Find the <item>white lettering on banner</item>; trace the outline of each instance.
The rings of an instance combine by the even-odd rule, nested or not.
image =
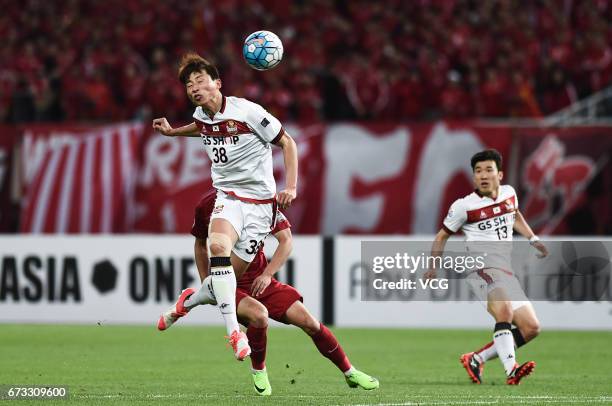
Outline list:
[[[61,184],[60,201],[57,210],[57,226],[56,228],[57,232],[64,233],[67,231],[67,227],[70,216],[70,198],[71,200],[75,174],[75,166],[78,154],[79,144],[78,140],[74,139],[71,139],[68,148],[68,155],[66,165],[66,169],[63,174],[63,180]]]
[[[60,160],[63,154],[64,145],[68,144],[71,139],[59,138],[51,138],[49,145],[51,157],[43,175],[39,195],[39,203],[35,209],[31,232],[38,233],[43,232],[44,224],[49,203],[53,201],[51,198],[52,194],[52,188]]]
[[[7,154],[5,150],[4,149],[0,149],[0,190],[2,190],[4,182],[4,179],[7,171],[6,164],[6,158]]]
[[[411,228],[413,234],[430,234],[435,233],[443,195],[442,191],[446,190],[448,181],[454,177],[458,171],[462,172],[471,180],[472,173],[468,159],[475,153],[485,148],[473,131],[467,130],[450,130],[442,123],[434,125],[421,155],[417,177],[414,197],[415,201],[413,216],[413,224]]]
[[[180,156],[182,142],[170,138],[158,136],[150,138],[145,148],[145,163],[139,183],[145,186],[151,186],[157,179],[163,186],[168,186],[174,183],[175,179],[173,172],[173,168]]]
[[[351,196],[351,187],[356,178],[368,183],[377,182],[401,173],[406,164],[410,146],[410,134],[404,127],[382,137],[374,136],[363,128],[355,125],[336,125],[330,127],[326,134],[324,147],[327,170],[324,201],[324,214],[322,218],[321,229],[325,234],[341,233],[346,227],[355,227],[367,232],[378,224],[382,211],[384,197],[380,192],[368,197],[356,198]]]
[[[177,183],[180,188],[188,187],[194,184],[200,183],[204,180],[210,177],[210,162],[205,151],[201,146],[198,139],[187,138],[182,144],[184,148],[183,158],[181,161],[181,170],[180,177]]]
[[[24,137],[21,164],[23,166],[24,182],[26,186],[30,184],[35,173],[37,173],[45,158],[48,148],[48,140],[43,138],[37,138],[30,132],[26,130]]]
[[[163,220],[162,228],[164,232],[169,233],[176,232],[176,225],[175,210],[174,205],[170,202],[166,202],[161,209],[161,216]]]
[[[201,182],[210,177],[210,166],[208,158],[197,140],[184,138],[173,139],[153,136],[149,138],[145,147],[145,160],[139,184],[149,187],[158,182],[165,186],[184,188]]]

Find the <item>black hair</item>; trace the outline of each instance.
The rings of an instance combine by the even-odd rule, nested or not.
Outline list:
[[[194,72],[206,72],[210,76],[212,80],[220,79],[219,73],[216,67],[208,61],[195,53],[186,53],[182,58],[179,64],[179,70],[178,74],[180,81],[184,84],[186,84],[190,76]]]
[[[487,161],[491,160],[495,162],[497,167],[498,171],[502,171],[502,156],[497,150],[493,149],[486,149],[488,150],[481,151],[473,155],[471,159],[471,166],[473,171],[478,162]]]

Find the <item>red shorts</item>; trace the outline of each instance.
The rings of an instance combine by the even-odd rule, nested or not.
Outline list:
[[[296,289],[289,285],[284,284],[273,278],[270,284],[264,291],[263,294],[256,298],[255,299],[264,305],[268,311],[269,317],[273,320],[287,324],[283,320],[284,315],[292,304],[298,300],[303,301],[301,294]],[[242,299],[246,297],[253,297],[250,292],[250,286],[243,286],[236,289],[236,309]]]

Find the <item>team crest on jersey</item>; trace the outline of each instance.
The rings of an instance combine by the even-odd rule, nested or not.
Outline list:
[[[212,131],[215,132],[219,132],[219,126],[217,125],[213,125],[212,127]]]
[[[215,206],[213,210],[213,214],[217,214],[221,212],[223,210],[224,206],[222,203],[221,205],[219,205]]]
[[[499,214],[501,212],[501,208],[498,206],[494,207],[493,208],[493,213],[495,214]]]
[[[227,127],[226,128],[228,133],[233,133],[238,131],[236,123],[232,120],[229,120],[227,123]]]

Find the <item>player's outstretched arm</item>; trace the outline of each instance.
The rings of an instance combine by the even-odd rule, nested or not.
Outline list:
[[[176,128],[173,128],[169,123],[165,117],[160,118],[153,119],[153,129],[157,131],[166,136],[182,136],[195,137],[199,136],[200,132],[195,122],[187,125]]]
[[[254,297],[260,296],[271,282],[271,278],[278,272],[280,268],[287,260],[292,251],[292,235],[290,229],[286,228],[274,234],[275,238],[278,240],[279,244],[272,257],[262,274],[253,281],[251,288],[251,292]]]
[[[444,251],[445,245],[447,241],[451,234],[448,233],[445,229],[441,229],[436,235],[432,244],[431,253],[431,257],[437,257],[442,255]],[[424,279],[432,279],[436,277],[436,269],[429,269],[424,275]]]
[[[281,208],[285,208],[290,206],[292,202],[297,196],[298,159],[297,152],[297,147],[295,142],[291,136],[285,131],[281,139],[275,144],[282,148],[286,175],[286,186],[284,190],[278,193],[277,197],[277,201]]]
[[[532,246],[537,249],[540,253],[538,256],[541,258],[548,256],[548,251],[545,245],[540,242],[539,239],[528,224],[525,219],[521,212],[517,210],[515,222],[513,227],[516,231],[529,240]]]

